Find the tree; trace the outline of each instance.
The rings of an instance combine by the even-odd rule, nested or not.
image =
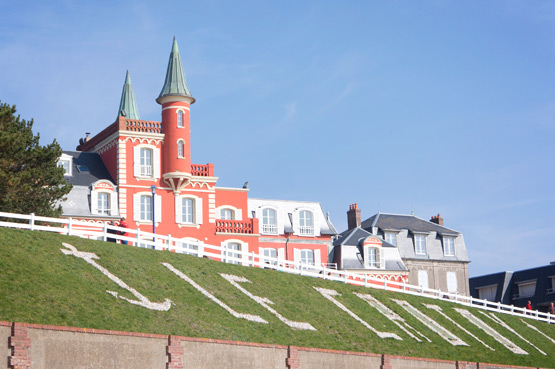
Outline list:
[[[27,121],[20,119],[19,115],[15,117],[16,107],[0,102],[0,211],[26,214],[33,213],[44,216],[59,217],[62,211],[60,203],[73,187],[64,178],[64,169],[57,166],[57,162],[62,153],[61,148],[55,139],[51,144],[44,146],[39,145],[39,134],[34,135],[32,130],[33,120]]]

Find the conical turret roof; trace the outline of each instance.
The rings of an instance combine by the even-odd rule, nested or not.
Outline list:
[[[164,85],[160,94],[156,101],[160,104],[160,99],[166,96],[182,96],[191,98],[191,104],[195,101],[187,85],[180,55],[176,39],[174,36],[172,48],[169,59],[165,81]]]
[[[135,99],[133,90],[130,79],[129,71],[127,71],[122,93],[121,98],[120,104],[118,112],[118,117],[123,116],[129,119],[133,119],[140,120],[137,105]]]

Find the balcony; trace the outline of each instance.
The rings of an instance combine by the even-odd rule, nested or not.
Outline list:
[[[257,227],[258,219],[253,218],[245,221],[231,220],[224,220],[220,219],[216,220],[216,233],[239,234],[253,234],[257,231]]]
[[[311,226],[300,226],[299,229],[299,234],[305,236],[312,236],[314,233],[314,228]]]
[[[191,175],[195,176],[210,177],[214,176],[214,164],[210,163],[205,165],[199,164],[191,164]]]
[[[262,233],[264,234],[268,234],[277,235],[278,233],[277,225],[273,224],[263,224],[262,227]]]

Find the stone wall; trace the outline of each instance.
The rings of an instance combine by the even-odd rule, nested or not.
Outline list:
[[[272,368],[295,369],[334,369],[338,368],[351,369],[440,369],[526,369],[522,367],[490,364],[460,362],[378,354],[329,350],[288,346],[196,338],[66,327],[20,323],[0,322],[0,341],[4,342],[0,351],[0,369],[86,369],[143,369],[236,369],[259,369]]]

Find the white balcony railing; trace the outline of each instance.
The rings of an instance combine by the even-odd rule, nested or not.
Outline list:
[[[312,226],[300,226],[299,229],[299,234],[301,235],[308,236],[312,236],[314,233],[314,227]]]
[[[272,224],[263,224],[262,227],[262,233],[267,234],[278,234],[278,230],[276,225]]]

